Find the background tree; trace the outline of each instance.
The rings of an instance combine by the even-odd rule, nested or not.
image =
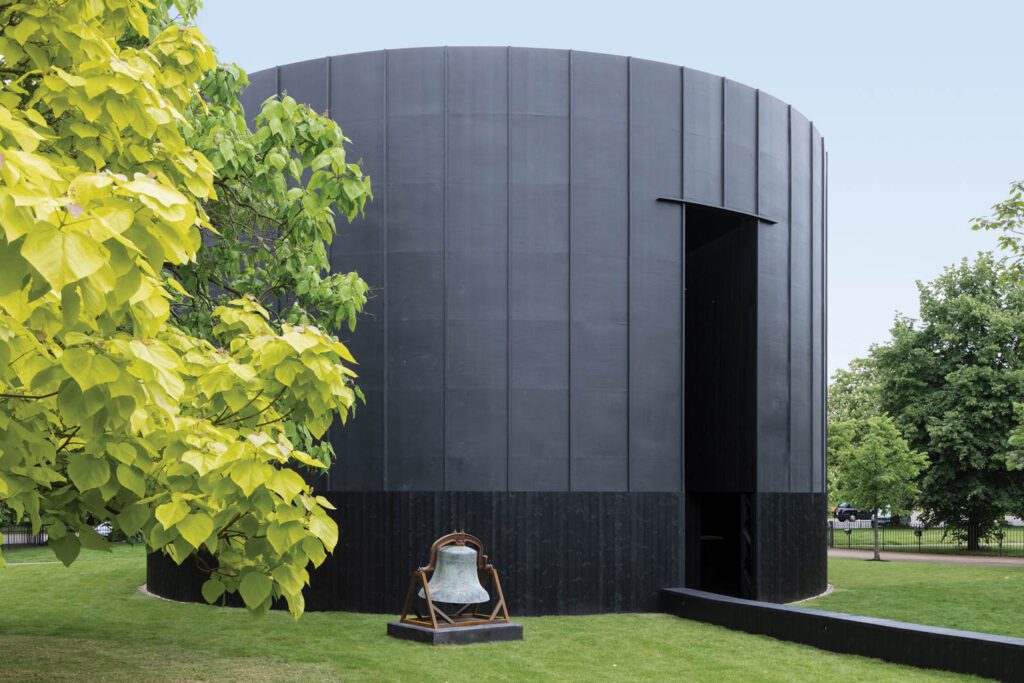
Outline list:
[[[944,522],[966,538],[969,549],[978,549],[980,538],[992,531],[1000,515],[1024,513],[1024,472],[1006,472],[1012,448],[1007,441],[1016,422],[1012,403],[1024,395],[1024,286],[1004,276],[1003,263],[989,254],[981,254],[973,264],[964,260],[929,283],[919,283],[921,322],[902,317],[896,319],[891,340],[871,351],[880,378],[881,408],[891,415],[912,449],[927,453],[931,464],[921,482],[921,502],[926,523]]]
[[[878,373],[873,358],[867,358],[854,358],[850,363],[848,368],[840,368],[835,371],[828,389],[828,418],[831,423],[878,416],[882,415],[880,387]]]
[[[837,463],[835,482],[838,496],[858,508],[872,510],[872,525],[874,537],[874,560],[880,560],[879,548],[878,515],[880,509],[888,508],[893,516],[909,513],[920,491],[918,484],[919,475],[928,465],[927,455],[911,450],[891,419],[886,416],[865,417],[831,423],[828,448],[830,459],[834,458]]]
[[[882,415],[880,403],[880,390],[876,368],[872,358],[853,358],[848,368],[840,368],[835,371],[828,389],[828,429],[830,442],[839,435],[832,435],[835,426],[850,420],[863,419]],[[838,478],[840,462],[844,452],[829,449],[826,466],[827,494],[827,505],[830,511],[844,501],[838,491]]]
[[[209,601],[236,590],[249,608],[263,610],[283,596],[294,614],[301,614],[309,564],[318,565],[337,542],[337,527],[327,513],[328,501],[313,494],[293,467],[324,465],[293,445],[284,426],[291,420],[319,438],[338,413],[344,419],[356,400],[349,363],[355,362],[344,345],[315,326],[270,320],[267,310],[251,295],[208,303],[208,333],[189,334],[188,323],[170,324],[172,292],[189,297],[172,273],[195,261],[203,233],[214,235],[206,210],[219,196],[213,163],[188,142],[203,133],[183,113],[198,105],[199,85],[217,66],[203,35],[187,24],[195,5],[174,2],[183,18],[169,23],[170,3],[117,0],[30,1],[0,3],[0,263],[0,490],[0,500],[49,536],[51,547],[66,564],[74,560],[81,547],[106,548],[92,524],[105,519],[127,534],[141,533],[148,546],[181,561],[197,553],[208,559],[211,576],[202,589]],[[334,188],[352,179],[334,152],[326,159],[309,159],[310,185],[297,190],[313,214],[339,199],[328,189],[323,203],[315,182]]]
[[[1021,264],[1024,259],[1024,181],[1017,181],[1011,184],[1009,195],[1005,200],[994,205],[989,216],[972,219],[971,228],[976,231],[991,231],[1001,233],[997,238],[1000,248],[1011,256],[1006,271],[1008,275],[1019,281],[1024,278],[1024,273],[1021,269]]]
[[[1024,270],[1021,265],[1024,260],[1024,181],[1017,181],[1011,184],[1009,195],[1005,200],[993,206],[990,216],[973,219],[972,229],[978,231],[993,231],[1001,233],[998,238],[999,246],[1010,255],[1011,260],[1005,274],[1009,278],[1019,283],[1024,283]],[[1016,403],[1017,424],[1010,436],[1010,445],[1012,449],[1007,457],[1007,466],[1013,470],[1024,470],[1024,404]]]

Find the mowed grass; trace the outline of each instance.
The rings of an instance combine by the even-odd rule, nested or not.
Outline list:
[[[903,681],[976,680],[933,671],[921,671],[868,659],[840,655],[658,614],[526,618],[526,641],[461,647],[433,647],[391,639],[384,635],[386,616],[343,613],[308,613],[298,623],[282,612],[255,618],[241,610],[168,602],[138,592],[145,575],[143,548],[121,546],[111,555],[87,554],[68,570],[58,563],[12,566],[0,572],[0,678],[11,680],[80,681],[253,681],[422,680],[428,681],[553,680],[848,681],[852,680]],[[38,561],[47,557],[38,551],[15,550],[6,554],[9,562]]]
[[[829,595],[801,603],[801,606],[995,634],[1024,637],[1024,567],[980,566],[962,564],[889,561],[878,562],[855,559],[831,559],[829,563],[829,581],[836,589]]]

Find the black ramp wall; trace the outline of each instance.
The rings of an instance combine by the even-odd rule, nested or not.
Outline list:
[[[782,601],[821,592],[825,584],[824,492],[825,156],[821,137],[807,119],[779,100],[741,84],[695,70],[638,59],[564,50],[442,47],[379,51],[311,60],[254,73],[242,101],[251,119],[266,96],[285,93],[336,119],[352,142],[348,152],[372,178],[374,198],[362,220],[340,226],[330,254],[335,270],[357,270],[372,286],[373,296],[355,333],[340,333],[356,355],[366,403],[348,425],[330,432],[339,459],[321,486],[340,509],[341,547],[314,580],[309,608],[395,611],[410,569],[424,562],[430,540],[457,527],[473,532],[493,548],[491,559],[509,575],[505,586],[513,611],[536,614],[654,609],[660,587],[686,585],[686,552],[700,553],[699,526],[687,522],[688,498],[712,494],[736,525],[722,533],[746,543],[720,555],[744,563],[743,596]],[[738,224],[748,256],[737,294],[750,305],[727,345],[746,360],[738,365],[720,352],[703,385],[709,388],[729,374],[743,376],[742,400],[721,391],[692,395],[685,365],[710,366],[700,354],[686,362],[689,335],[705,321],[687,313],[688,220],[702,217],[712,238]],[[687,415],[726,430],[738,409],[745,415],[743,439],[706,439],[689,448]],[[721,286],[715,266],[694,261],[708,281],[696,289],[714,294]],[[685,481],[694,472],[734,472],[732,477]]]

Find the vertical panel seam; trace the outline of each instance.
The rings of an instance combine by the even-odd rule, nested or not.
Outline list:
[[[680,470],[680,487],[684,494],[683,511],[685,516],[686,464],[686,407],[687,403],[686,382],[686,237],[686,221],[687,209],[685,204],[680,204],[680,211],[680,351],[680,435],[681,439]],[[686,135],[685,124],[685,67],[680,68],[680,197],[685,197],[685,139]],[[685,529],[685,517],[683,523]]]
[[[388,244],[388,209],[389,155],[388,151],[389,113],[388,87],[389,77],[389,51],[384,49],[384,76],[383,99],[384,120],[383,133],[384,197],[382,209],[382,266],[384,289],[382,306],[383,310],[383,401],[382,418],[383,443],[382,490],[388,490],[389,446],[389,351],[388,263],[389,259]]]
[[[443,115],[444,181],[442,269],[443,275],[442,340],[442,390],[441,395],[442,415],[442,489],[447,490],[447,388],[448,364],[448,244],[449,172],[448,127],[449,63],[448,46],[443,47]]]
[[[755,92],[755,139],[754,143],[755,153],[755,186],[754,190],[755,200],[755,213],[760,215],[760,117],[760,112],[761,92],[759,88]]]
[[[687,133],[686,118],[686,67],[680,67],[681,88],[680,97],[681,105],[680,116],[681,134],[680,161],[681,165],[680,194],[680,198],[686,199],[687,174],[686,163],[686,139]],[[684,205],[683,210],[685,214],[686,209]]]
[[[809,260],[808,269],[810,297],[810,309],[808,318],[809,349],[811,353],[811,370],[808,377],[808,389],[811,402],[809,406],[811,414],[808,423],[808,442],[810,446],[810,457],[808,461],[809,473],[810,491],[814,492],[814,468],[815,456],[813,406],[817,404],[814,389],[816,370],[813,366],[814,332],[815,293],[814,280],[815,241],[814,232],[814,180],[813,176],[814,166],[814,126],[812,121],[808,126],[808,142],[809,146],[808,155],[809,172],[808,195],[810,220],[809,225],[811,237],[809,243],[808,256]]]
[[[573,491],[572,472],[573,450],[572,416],[573,404],[573,387],[572,376],[573,364],[572,353],[573,345],[572,284],[573,280],[572,269],[573,265],[572,250],[572,199],[573,195],[572,158],[572,143],[573,125],[572,121],[573,63],[573,50],[568,50],[567,65],[568,114],[567,118],[568,166],[567,241],[568,246],[567,253],[567,334],[568,338],[567,397],[568,410],[567,415],[568,426],[567,491]]]
[[[761,106],[761,89],[755,89],[755,105],[754,168],[755,172],[754,187],[754,203],[755,213],[760,215],[760,196],[761,192],[760,179],[761,156],[760,152]],[[755,309],[754,313],[755,327],[755,342],[760,349],[761,343],[759,320],[760,320],[760,269],[759,265],[762,242],[761,223],[757,222],[757,231],[755,237],[756,260],[755,267]],[[754,394],[756,403],[754,421],[755,435],[759,434],[761,385],[760,377],[761,353],[754,352]],[[755,445],[755,452],[754,479],[755,491],[760,491],[762,483],[761,468],[761,452],[759,446]],[[759,541],[760,533],[755,544],[755,552]]]
[[[721,80],[720,99],[720,109],[721,113],[720,120],[720,152],[721,156],[720,171],[720,202],[723,209],[726,205],[726,129],[726,88],[728,79],[723,77]]]
[[[505,480],[505,491],[510,490],[511,423],[512,394],[511,389],[511,278],[512,271],[511,244],[511,194],[510,190],[511,174],[511,46],[506,46],[506,214],[506,313],[505,317],[506,327],[506,398],[505,417],[506,427]]]
[[[787,477],[787,492],[792,492],[793,432],[792,428],[793,400],[793,378],[792,371],[793,331],[792,327],[793,307],[793,282],[792,278],[793,246],[793,147],[792,124],[792,106],[787,104],[787,228],[788,232],[787,255],[787,379],[787,421],[786,425],[787,443],[787,459],[786,463]]]
[[[819,360],[820,384],[818,397],[821,407],[819,418],[820,440],[818,456],[822,464],[818,483],[820,492],[827,494],[827,451],[826,447],[827,439],[827,388],[828,384],[827,367],[827,339],[825,318],[827,314],[826,235],[826,196],[827,174],[825,144],[824,137],[821,137],[821,149],[819,162],[822,176],[820,192],[821,218],[821,228],[819,249],[821,262],[820,307],[819,334],[821,334],[821,356]]]
[[[631,491],[631,347],[631,274],[632,270],[631,255],[632,222],[631,205],[632,133],[631,117],[632,103],[631,81],[632,65],[632,57],[627,57],[626,67],[626,85],[627,105],[626,130],[627,134],[626,141],[627,162],[626,167],[627,176],[626,181],[627,190],[626,201],[627,217],[626,266],[626,403],[626,491]]]
[[[324,115],[329,118],[331,117],[331,57],[324,57],[325,65],[325,77],[326,81],[325,94],[325,110]]]

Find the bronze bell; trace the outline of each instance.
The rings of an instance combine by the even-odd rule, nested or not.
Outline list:
[[[427,586],[431,599],[437,602],[466,605],[487,602],[491,597],[480,583],[478,571],[478,555],[476,550],[465,545],[449,545],[438,549],[437,566]],[[422,598],[426,598],[425,590],[421,589],[418,594]]]
[[[457,531],[438,538],[431,546],[429,563],[413,572],[410,578],[399,622],[389,624],[389,634],[399,636],[406,625],[431,629],[440,629],[476,626],[509,628],[518,634],[509,639],[521,639],[521,626],[511,623],[497,570],[489,563],[482,541],[466,532]],[[492,595],[481,584],[481,576],[490,581],[494,604],[489,612],[470,612],[472,606],[488,602]],[[416,598],[417,594],[426,603],[426,613],[422,615]]]

